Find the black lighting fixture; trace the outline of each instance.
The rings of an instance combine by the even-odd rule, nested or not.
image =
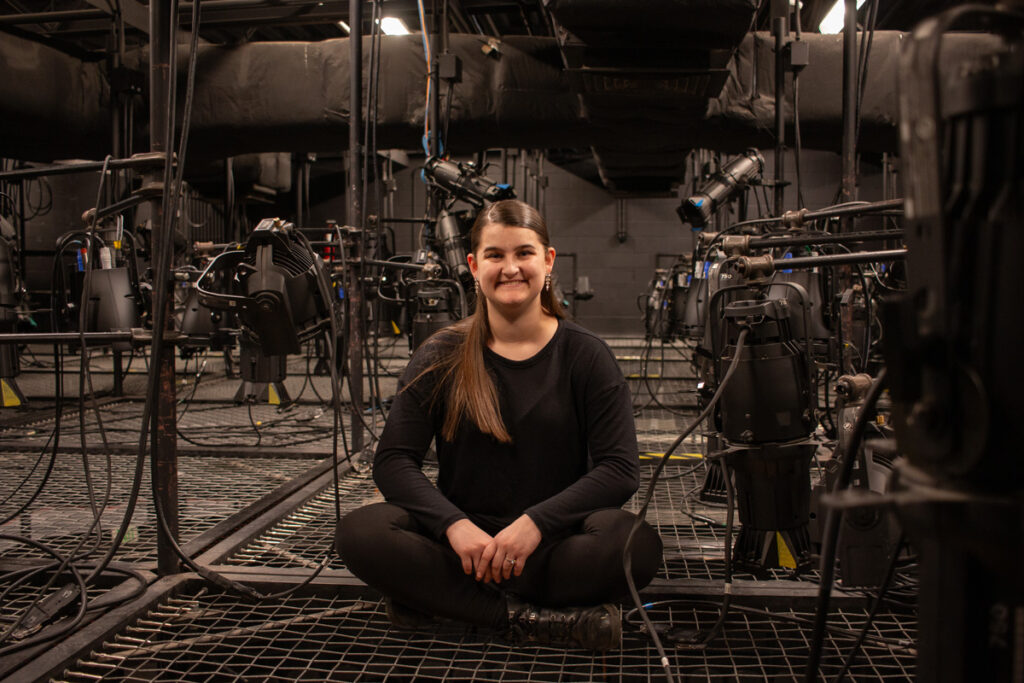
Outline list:
[[[810,463],[817,445],[809,438],[814,428],[813,389],[808,373],[805,349],[793,337],[790,327],[789,302],[785,299],[739,300],[724,306],[725,338],[719,343],[718,366],[720,376],[732,362],[740,329],[750,329],[734,375],[722,394],[719,406],[718,429],[726,460],[734,476],[741,526],[734,549],[734,564],[755,572],[778,567],[799,571],[811,566],[811,545],[808,527],[810,508]]]
[[[213,259],[196,282],[195,289],[199,303],[215,311],[227,311],[237,314],[240,327],[240,372],[243,382],[235,401],[252,400],[286,404],[289,400],[283,381],[286,375],[286,355],[300,353],[302,343],[310,340],[328,328],[335,313],[333,289],[323,263],[293,224],[271,217],[258,223],[242,248],[224,252]]]
[[[197,281],[196,290],[199,301],[210,309],[231,311],[238,314],[243,334],[251,338],[266,355],[296,354],[300,352],[300,344],[312,338],[328,324],[333,313],[331,290],[322,262],[308,246],[292,224],[273,218],[260,221],[241,249],[226,251],[214,258]],[[219,281],[229,291],[216,291],[207,288]]]
[[[714,174],[697,192],[683,200],[677,211],[681,220],[695,229],[700,229],[707,225],[714,213],[730,200],[737,191],[745,187],[763,174],[764,161],[757,149],[749,149],[743,154],[730,161],[722,170]]]
[[[426,162],[423,169],[424,178],[431,184],[449,194],[452,198],[464,201],[479,209],[486,203],[515,198],[516,192],[509,184],[497,182],[481,174],[474,164],[453,161],[437,157],[431,157]]]

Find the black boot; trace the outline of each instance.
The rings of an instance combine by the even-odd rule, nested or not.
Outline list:
[[[548,608],[531,605],[509,595],[507,599],[509,628],[511,637],[518,642],[532,642],[557,645],[574,645],[585,649],[603,651],[619,647],[621,639],[621,624],[619,610],[615,605],[609,604],[587,607]]]
[[[400,630],[423,630],[437,626],[438,620],[433,616],[419,611],[397,602],[388,596],[385,600],[385,613],[394,628]]]

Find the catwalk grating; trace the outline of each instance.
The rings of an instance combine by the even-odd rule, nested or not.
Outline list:
[[[185,403],[178,409],[177,432],[181,450],[254,449],[264,447],[284,457],[321,457],[331,451],[333,439],[332,412],[320,406],[293,405],[283,410],[276,406],[264,404],[237,405],[218,403]],[[84,415],[86,442],[90,448],[114,447],[122,449],[137,447],[143,409],[141,402],[120,400],[101,404],[98,413],[87,403]],[[0,430],[0,443],[22,448],[42,447],[49,442],[55,421],[52,411],[48,414],[39,411],[36,419]],[[61,420],[61,445],[73,449],[81,446],[81,434],[79,413],[76,407],[63,412]],[[373,416],[367,415],[367,422],[373,422]]]
[[[392,629],[380,600],[343,595],[351,592],[327,586],[310,586],[315,593],[253,604],[191,583],[67,668],[56,681],[305,680],[383,681],[645,681],[661,679],[663,672],[649,638],[627,617],[621,647],[608,653],[507,643],[499,633],[445,623],[420,632]],[[684,680],[731,681],[795,680],[800,677],[811,639],[811,614],[787,611],[772,615],[750,607],[732,611],[721,635],[702,650],[686,649],[672,642],[672,632],[709,628],[717,616],[716,606],[678,603],[653,605],[650,616],[666,631],[668,657],[676,675]],[[852,681],[907,681],[913,676],[912,634],[905,620],[882,616],[872,621],[864,647],[851,671]],[[835,677],[866,615],[846,610],[833,614],[827,635],[821,672],[828,679]]]
[[[252,602],[222,593],[191,574],[160,579],[124,616],[112,614],[74,658],[46,663],[47,677],[65,681],[296,680],[394,681],[650,681],[664,677],[657,657],[635,614],[626,616],[622,648],[607,654],[531,646],[509,646],[499,633],[444,623],[420,633],[392,629],[377,594],[352,577],[331,553],[335,527],[335,493],[327,475],[309,476],[330,450],[332,419],[318,402],[330,390],[326,377],[306,377],[314,357],[290,357],[287,389],[302,402],[286,411],[264,404],[235,406],[230,402],[240,381],[224,375],[222,361],[212,355],[179,364],[179,462],[182,541],[214,538],[205,532],[287,482],[304,481],[291,498],[246,510],[246,528],[224,536],[205,560],[268,593],[290,587],[328,560],[327,570],[291,598]],[[736,603],[722,635],[703,651],[688,650],[678,641],[715,622],[724,569],[724,508],[699,501],[705,469],[706,440],[697,432],[675,450],[656,489],[647,517],[665,541],[664,561],[655,582],[643,593],[662,634],[678,680],[736,681],[793,680],[801,677],[812,629],[810,609],[818,572],[795,576],[777,570],[760,577],[734,572]],[[682,345],[647,344],[636,338],[609,340],[633,393],[642,477],[640,491],[625,507],[637,511],[653,471],[669,446],[698,413],[690,349]],[[41,540],[62,553],[73,552],[93,520],[81,454],[59,454],[51,482],[30,510],[1,529]],[[141,402],[101,397],[101,418],[110,448],[104,451],[95,416],[86,410],[90,468],[97,501],[104,497],[108,466],[112,474],[112,497],[102,517],[101,552],[121,519],[136,459],[125,453],[137,445]],[[856,681],[905,681],[913,678],[915,578],[902,569],[850,675]],[[18,507],[38,484],[48,456],[36,463],[53,424],[52,413],[32,409],[0,423],[0,493],[0,520]],[[822,675],[834,679],[865,618],[863,594],[839,591],[826,640]],[[118,560],[145,568],[155,561],[155,530],[146,464],[142,500]],[[365,462],[358,462],[340,478],[340,514],[382,499]],[[3,585],[0,629],[6,628],[39,594],[39,585]],[[405,360],[404,349],[395,347],[380,361],[382,395],[391,396]],[[0,540],[3,561],[39,563],[42,553]],[[63,417],[62,450],[79,446],[78,413],[73,407]],[[109,368],[110,358],[93,356],[100,375]],[[786,608],[772,617],[757,610],[767,604]],[[363,413],[375,429],[383,424],[377,411]],[[75,358],[66,376],[77,393]],[[661,599],[700,595],[704,602]],[[436,478],[436,464],[426,464],[425,473]]]
[[[703,462],[695,457],[671,461],[667,464],[648,510],[647,519],[658,531],[664,543],[663,562],[657,578],[668,580],[700,579],[719,580],[724,578],[724,529],[725,509],[700,503],[696,498],[703,480]],[[278,523],[232,555],[226,562],[233,565],[287,568],[316,567],[322,560],[322,549],[333,544],[335,524],[334,486],[328,486]],[[351,471],[340,479],[340,505],[342,514],[361,506],[383,500],[367,471]],[[770,579],[786,579],[815,580],[816,572],[794,577],[787,570],[772,570],[760,577],[734,570],[734,578],[747,580]],[[630,511],[637,512],[656,462],[647,459],[642,465],[641,489],[624,507]],[[436,479],[436,465],[428,464],[423,468],[429,478]],[[332,558],[332,568],[344,567],[340,560]]]
[[[49,480],[29,510],[15,516],[0,528],[3,532],[27,537],[47,544],[62,554],[92,549],[95,556],[106,551],[124,516],[135,471],[135,456],[90,453],[84,460],[81,455],[58,454]],[[213,458],[181,456],[178,461],[179,475],[179,521],[181,542],[187,542],[276,488],[313,467],[311,461],[276,458]],[[44,476],[50,456],[16,451],[0,457],[0,490],[6,495],[0,508],[2,519],[14,514],[33,494]],[[150,467],[143,467],[141,496],[117,559],[141,563],[155,561],[156,525],[150,494]],[[0,538],[0,553],[5,559],[49,557],[35,548]],[[93,502],[101,511],[99,528],[86,539],[86,533],[94,523]],[[91,498],[84,467],[87,461],[93,488]],[[103,506],[109,488],[109,501]]]

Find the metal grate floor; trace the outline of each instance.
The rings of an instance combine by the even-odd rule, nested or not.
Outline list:
[[[87,550],[99,558],[108,549],[125,513],[135,471],[135,456],[104,454],[77,455],[58,454],[48,482],[31,507],[2,526],[0,530],[46,543],[62,554]],[[288,481],[311,468],[311,461],[273,458],[213,458],[181,456],[179,460],[179,521],[181,542],[186,542]],[[0,508],[1,519],[15,513],[35,492],[45,473],[49,456],[23,452],[6,454],[0,460],[0,490],[6,494]],[[156,522],[150,493],[150,470],[148,463],[143,469],[140,500],[134,512],[128,534],[115,559],[123,561],[144,563],[156,560]],[[50,557],[31,546],[0,539],[0,552],[4,559]],[[93,503],[101,510],[99,533],[84,537],[94,520]],[[86,481],[84,465],[87,460],[94,489],[91,497]],[[102,506],[109,487],[109,502]]]
[[[417,633],[393,630],[376,595],[350,578],[339,559],[331,557],[327,572],[296,596],[253,604],[210,588],[198,579],[183,581],[142,617],[124,626],[65,671],[60,680],[240,680],[645,681],[664,677],[656,655],[635,617],[627,619],[622,649],[604,655],[559,648],[510,646],[497,634],[452,624]],[[195,401],[179,405],[181,541],[189,541],[319,463],[331,449],[331,413],[315,403],[303,403],[283,412],[269,405],[235,406],[230,402],[239,380],[226,378],[213,357],[199,385],[192,384],[201,361],[190,361],[177,396]],[[110,477],[110,499],[101,517],[103,528],[81,547],[103,553],[122,517],[135,466],[134,454],[142,409],[139,401],[107,399],[100,410],[109,448],[104,450],[94,413],[87,409],[85,430],[91,455],[59,453],[50,482],[31,508],[0,528],[44,542],[63,554],[76,552],[94,518],[83,467],[88,461],[96,501],[103,501]],[[716,602],[656,602],[648,607],[656,622],[663,625],[675,674],[684,680],[747,681],[799,679],[811,634],[810,614],[788,611],[773,616],[741,607],[732,612],[723,634],[705,651],[686,650],[673,637],[711,625],[717,616]],[[723,544],[724,508],[703,503],[697,498],[704,478],[704,438],[696,433],[683,443],[665,469],[647,516],[665,541],[664,560],[658,578],[673,596],[690,583],[719,582],[724,575]],[[659,458],[696,415],[696,386],[688,348],[678,345],[647,345],[637,339],[610,340],[633,392],[638,439],[643,460],[641,489],[626,507],[636,512]],[[256,580],[277,574],[277,581],[296,582],[320,565],[333,547],[336,504],[333,485],[306,487],[298,502],[260,514],[260,530],[239,538],[224,564]],[[852,676],[854,680],[904,681],[913,677],[913,605],[914,577],[899,575],[892,603],[876,618]],[[52,411],[31,410],[0,425],[0,520],[23,504],[41,481],[49,455],[39,456],[53,426]],[[129,539],[116,558],[143,567],[156,561],[155,528],[147,464]],[[834,678],[866,615],[846,602],[833,615],[821,674]],[[382,499],[364,465],[359,464],[339,481],[341,514]],[[311,401],[330,392],[326,377],[306,378],[308,359],[294,356],[289,364],[288,390]],[[34,599],[40,588],[29,583],[10,586],[0,581],[7,603],[0,607],[1,629]],[[796,578],[780,570],[763,577],[734,572],[737,581],[756,582],[756,586],[798,586],[803,596],[817,578],[815,571]],[[383,395],[389,395],[406,358],[403,349],[393,348],[381,362]],[[24,545],[0,540],[2,560],[37,561],[45,555]],[[62,449],[79,446],[78,412],[72,407],[63,417]],[[91,363],[103,371],[110,359],[95,356]],[[380,415],[367,411],[366,420],[379,428]]]
[[[285,410],[266,404],[243,405],[198,403],[185,405],[178,410],[178,440],[181,450],[256,449],[263,447],[277,449],[278,454],[285,457],[320,456],[331,451],[333,429],[331,412],[320,406],[293,405]],[[108,448],[129,449],[137,447],[143,409],[142,403],[125,399],[101,405],[99,421],[92,407],[87,407],[84,416],[85,441],[89,448]],[[43,448],[50,440],[55,421],[51,410],[48,415],[39,410],[37,418],[0,430],[0,444],[6,443],[12,448]],[[76,407],[64,412],[61,419],[61,448],[79,449],[82,440],[79,413]]]
[[[647,519],[658,531],[664,543],[663,562],[657,578],[668,580],[688,580],[693,579],[722,580],[725,574],[723,549],[725,509],[701,503],[696,497],[704,478],[700,460],[686,458],[672,461],[666,465],[648,510]],[[265,533],[237,551],[227,560],[227,564],[258,567],[294,568],[320,566],[323,550],[333,543],[335,524],[334,486],[328,486]],[[370,472],[347,473],[340,481],[340,506],[342,515],[358,507],[383,500],[373,483]],[[637,513],[656,463],[648,459],[642,464],[641,487],[625,508]],[[773,580],[816,580],[816,571],[795,577],[785,570],[770,570],[765,578]],[[735,579],[758,580],[758,576],[734,570]],[[424,469],[430,479],[436,478],[436,466],[428,464]],[[338,558],[332,558],[332,569],[344,566]]]
[[[626,621],[621,648],[607,653],[507,643],[499,634],[453,624],[415,632],[392,629],[380,601],[329,595],[298,596],[254,605],[198,586],[171,597],[63,673],[57,681],[308,680],[384,681],[647,681],[664,676],[649,638]],[[680,680],[735,681],[797,680],[801,674],[810,638],[810,615],[787,611],[773,616],[757,610],[732,612],[721,635],[703,650],[667,649],[672,668]],[[907,648],[912,636],[904,623],[885,616],[873,621],[867,641],[851,673],[853,680],[908,681],[913,675],[913,652]],[[822,671],[827,678],[835,677],[865,615],[847,611],[836,614],[826,638]],[[651,616],[658,622],[671,622],[692,630],[710,627],[717,615],[715,606],[676,604],[654,606]]]

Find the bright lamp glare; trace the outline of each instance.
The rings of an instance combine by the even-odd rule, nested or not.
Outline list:
[[[409,30],[401,19],[394,17],[385,17],[380,20],[381,29],[385,35],[406,35],[411,34]]]
[[[836,34],[841,32],[844,27],[844,16],[845,4],[844,0],[837,0],[819,25],[819,31],[823,34]],[[856,6],[858,9],[863,5],[865,0],[857,0]]]

